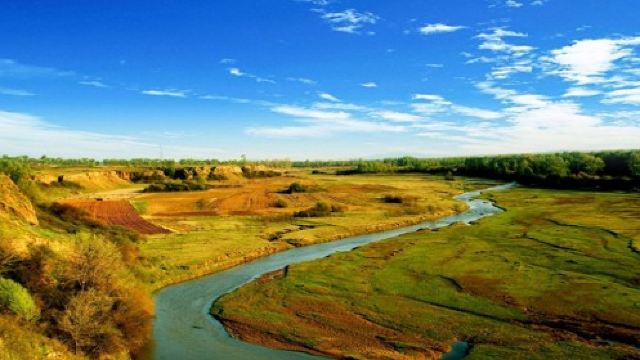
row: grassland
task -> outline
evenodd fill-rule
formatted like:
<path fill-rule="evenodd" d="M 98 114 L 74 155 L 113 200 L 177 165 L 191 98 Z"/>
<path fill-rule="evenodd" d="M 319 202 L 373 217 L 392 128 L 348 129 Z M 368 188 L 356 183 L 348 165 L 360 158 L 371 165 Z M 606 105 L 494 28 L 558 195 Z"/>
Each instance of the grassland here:
<path fill-rule="evenodd" d="M 221 270 L 280 250 L 416 223 L 423 220 L 437 218 L 463 210 L 464 206 L 451 198 L 464 190 L 461 181 L 444 181 L 440 178 L 420 175 L 369 175 L 342 177 L 297 173 L 290 176 L 249 180 L 229 186 L 223 185 L 207 191 L 178 193 L 159 193 L 139 195 L 130 200 L 136 208 L 141 209 L 146 219 L 174 232 L 170 234 L 149 236 L 140 246 L 141 262 L 138 275 L 153 289 L 172 283 Z M 339 210 L 328 216 L 296 219 L 292 214 L 312 207 L 318 202 L 327 202 Z M 306 187 L 307 192 L 288 194 L 284 191 L 292 182 L 300 182 Z M 404 204 L 386 203 L 383 198 L 390 194 L 412 200 Z"/>
<path fill-rule="evenodd" d="M 456 340 L 468 341 L 472 346 L 468 359 L 538 359 L 561 358 L 584 359 L 640 359 L 640 255 L 637 250 L 640 239 L 640 196 L 636 194 L 601 193 L 519 189 L 491 196 L 508 212 L 481 221 L 473 226 L 460 225 L 437 231 L 423 231 L 367 246 L 348 253 L 339 253 L 322 260 L 291 266 L 286 271 L 273 273 L 224 297 L 214 305 L 212 313 L 221 319 L 229 331 L 242 339 L 269 346 L 345 358 L 438 358 Z"/>

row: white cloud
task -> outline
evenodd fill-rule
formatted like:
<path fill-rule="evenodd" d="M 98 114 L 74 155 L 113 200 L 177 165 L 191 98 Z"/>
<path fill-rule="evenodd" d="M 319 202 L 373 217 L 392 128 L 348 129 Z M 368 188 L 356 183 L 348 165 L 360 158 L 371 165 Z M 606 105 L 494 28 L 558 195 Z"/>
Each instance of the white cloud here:
<path fill-rule="evenodd" d="M 317 85 L 317 82 L 314 80 L 308 78 L 298 77 L 288 77 L 287 79 L 288 81 L 297 82 L 308 85 Z"/>
<path fill-rule="evenodd" d="M 246 75 L 246 74 L 242 72 L 239 68 L 229 68 L 229 74 L 233 75 L 234 76 L 241 77 Z"/>
<path fill-rule="evenodd" d="M 541 6 L 547 3 L 550 0 L 535 0 L 531 2 L 531 5 L 534 6 Z"/>
<path fill-rule="evenodd" d="M 430 35 L 440 33 L 446 33 L 455 32 L 465 28 L 464 26 L 458 26 L 448 25 L 441 23 L 436 23 L 432 24 L 427 24 L 423 26 L 418 31 L 424 35 Z"/>
<path fill-rule="evenodd" d="M 274 112 L 290 116 L 298 119 L 303 125 L 292 126 L 256 127 L 249 128 L 245 131 L 250 135 L 274 137 L 300 137 L 323 136 L 339 133 L 361 133 L 402 132 L 406 130 L 406 127 L 378 122 L 361 120 L 352 118 L 351 113 L 343 112 L 323 111 L 311 108 L 306 108 L 286 105 L 282 105 L 270 109 Z"/>
<path fill-rule="evenodd" d="M 377 83 L 373 82 L 364 82 L 366 83 L 362 83 L 361 86 L 367 88 L 376 88 L 378 87 Z"/>
<path fill-rule="evenodd" d="M 341 102 L 341 100 L 335 96 L 331 94 L 324 92 L 326 93 L 319 93 L 318 96 L 322 99 L 327 101 L 336 102 Z"/>
<path fill-rule="evenodd" d="M 453 113 L 465 116 L 487 120 L 492 120 L 501 118 L 503 115 L 498 112 L 490 110 L 472 107 L 457 105 L 445 99 L 441 95 L 425 94 L 417 94 L 413 96 L 414 100 L 427 101 L 425 102 L 411 104 L 411 106 L 415 112 L 426 115 L 431 115 L 445 113 Z"/>
<path fill-rule="evenodd" d="M 477 35 L 477 38 L 482 40 L 482 42 L 479 46 L 479 49 L 505 53 L 516 57 L 520 57 L 530 52 L 534 49 L 532 46 L 524 45 L 516 45 L 507 43 L 503 38 L 523 38 L 529 36 L 524 33 L 507 30 L 501 27 L 495 27 L 490 29 L 491 32 L 487 32 Z"/>
<path fill-rule="evenodd" d="M 425 100 L 434 102 L 439 103 L 445 103 L 450 104 L 449 102 L 445 101 L 443 97 L 439 95 L 429 94 L 415 94 L 413 97 L 414 100 Z"/>
<path fill-rule="evenodd" d="M 640 127 L 631 125 L 604 123 L 600 117 L 583 114 L 579 105 L 569 102 L 547 102 L 542 106 L 526 109 L 508 115 L 506 122 L 486 122 L 478 124 L 449 126 L 436 124 L 433 128 L 425 127 L 420 135 L 424 137 L 441 140 L 454 141 L 458 144 L 455 151 L 461 154 L 515 153 L 541 152 L 574 150 L 596 150 L 618 148 L 637 148 L 637 140 L 640 136 Z"/>
<path fill-rule="evenodd" d="M 100 88 L 108 88 L 108 86 L 102 82 L 97 80 L 88 80 L 84 81 L 79 81 L 78 83 L 82 85 L 95 87 Z"/>
<path fill-rule="evenodd" d="M 345 103 L 343 102 L 338 103 L 334 102 L 318 102 L 313 104 L 313 108 L 325 110 L 333 110 L 356 111 L 372 111 L 369 108 L 361 105 Z"/>
<path fill-rule="evenodd" d="M 484 93 L 492 95 L 498 100 L 506 104 L 513 105 L 514 107 L 507 109 L 511 112 L 522 112 L 534 108 L 538 108 L 546 106 L 549 104 L 549 100 L 544 96 L 536 94 L 523 94 L 511 89 L 506 89 L 496 86 L 493 82 L 485 81 L 476 84 L 477 88 Z"/>
<path fill-rule="evenodd" d="M 564 97 L 586 97 L 595 96 L 601 94 L 602 92 L 598 90 L 590 89 L 582 87 L 570 87 L 563 96 Z"/>
<path fill-rule="evenodd" d="M 371 114 L 373 115 L 392 122 L 418 122 L 423 120 L 423 118 L 419 116 L 413 114 L 400 112 L 388 111 L 379 111 Z"/>
<path fill-rule="evenodd" d="M 233 67 L 228 69 L 229 74 L 236 77 L 243 77 L 250 78 L 254 80 L 259 83 L 269 83 L 273 84 L 277 83 L 274 80 L 262 77 L 252 74 L 244 72 L 240 69 L 236 67 Z"/>
<path fill-rule="evenodd" d="M 186 98 L 189 91 L 187 90 L 181 90 L 169 89 L 163 90 L 151 89 L 149 90 L 145 90 L 141 92 L 143 94 L 153 96 L 164 96 L 171 97 Z"/>
<path fill-rule="evenodd" d="M 16 89 L 4 88 L 0 87 L 0 95 L 17 96 L 22 96 L 20 97 L 28 96 L 32 96 L 36 95 L 31 92 L 24 90 Z"/>
<path fill-rule="evenodd" d="M 513 74 L 518 73 L 530 73 L 533 71 L 533 67 L 528 60 L 527 61 L 519 62 L 512 65 L 498 66 L 494 67 L 491 72 L 491 77 L 498 80 L 507 78 Z"/>
<path fill-rule="evenodd" d="M 519 8 L 523 6 L 523 3 L 519 2 L 515 0 L 507 0 L 505 3 L 506 6 L 508 7 L 515 8 Z"/>
<path fill-rule="evenodd" d="M 332 30 L 340 32 L 355 34 L 359 34 L 361 29 L 366 25 L 371 25 L 376 24 L 380 17 L 370 12 L 359 12 L 354 9 L 348 9 L 340 12 L 333 12 L 325 13 L 321 11 L 324 15 L 320 16 L 331 25 Z"/>
<path fill-rule="evenodd" d="M 293 106 L 284 105 L 278 106 L 271 109 L 274 112 L 300 118 L 306 118 L 320 120 L 343 119 L 347 119 L 351 117 L 350 113 L 344 112 L 332 112 Z"/>
<path fill-rule="evenodd" d="M 464 116 L 478 118 L 486 120 L 496 120 L 504 116 L 499 112 L 478 108 L 457 105 L 451 107 L 451 110 Z"/>
<path fill-rule="evenodd" d="M 218 62 L 221 64 L 233 64 L 237 62 L 237 60 L 232 58 L 223 58 Z"/>
<path fill-rule="evenodd" d="M 40 156 L 44 154 L 49 156 L 68 157 L 121 158 L 141 157 L 158 158 L 161 153 L 160 145 L 144 139 L 128 136 L 106 134 L 68 129 L 52 125 L 33 115 L 13 112 L 0 111 L 0 142 L 2 146 L 1 152 L 10 155 L 19 155 Z M 194 157 L 209 158 L 214 154 L 221 153 L 220 149 L 177 146 L 163 144 L 163 151 L 166 156 L 178 158 Z"/>
<path fill-rule="evenodd" d="M 576 41 L 571 45 L 551 51 L 552 57 L 548 59 L 551 63 L 558 65 L 559 68 L 549 72 L 558 75 L 569 81 L 575 82 L 580 85 L 601 83 L 605 81 L 604 75 L 616 67 L 615 63 L 619 60 L 632 55 L 634 51 L 626 46 L 635 46 L 640 45 L 640 37 L 631 37 L 633 38 L 610 39 L 591 39 Z"/>
<path fill-rule="evenodd" d="M 622 89 L 612 91 L 607 93 L 603 102 L 607 104 L 619 104 L 640 105 L 640 87 L 636 88 Z"/>

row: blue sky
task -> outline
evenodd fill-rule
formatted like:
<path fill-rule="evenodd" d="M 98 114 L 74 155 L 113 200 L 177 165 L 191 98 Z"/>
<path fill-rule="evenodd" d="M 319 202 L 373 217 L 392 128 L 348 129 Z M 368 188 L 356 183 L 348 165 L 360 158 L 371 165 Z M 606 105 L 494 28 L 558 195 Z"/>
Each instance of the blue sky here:
<path fill-rule="evenodd" d="M 23 1 L 1 1 L 0 22 L 0 154 L 41 156 L 92 157 L 236 158 L 245 153 L 249 158 L 342 159 L 407 155 L 434 156 L 631 148 L 640 148 L 640 3 L 634 0 L 426 0 L 381 1 L 318 0 L 116 1 Z"/>

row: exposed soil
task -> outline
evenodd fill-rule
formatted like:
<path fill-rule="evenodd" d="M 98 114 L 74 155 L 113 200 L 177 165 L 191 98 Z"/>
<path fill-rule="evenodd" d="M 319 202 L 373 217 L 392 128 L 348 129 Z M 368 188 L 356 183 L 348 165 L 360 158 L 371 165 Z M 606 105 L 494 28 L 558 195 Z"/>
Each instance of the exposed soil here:
<path fill-rule="evenodd" d="M 80 208 L 87 211 L 91 217 L 108 225 L 112 225 L 121 226 L 135 231 L 139 233 L 148 235 L 155 234 L 164 234 L 172 232 L 156 225 L 142 218 L 135 210 L 129 202 L 122 200 L 105 201 L 91 200 L 75 200 L 68 202 L 69 205 Z"/>

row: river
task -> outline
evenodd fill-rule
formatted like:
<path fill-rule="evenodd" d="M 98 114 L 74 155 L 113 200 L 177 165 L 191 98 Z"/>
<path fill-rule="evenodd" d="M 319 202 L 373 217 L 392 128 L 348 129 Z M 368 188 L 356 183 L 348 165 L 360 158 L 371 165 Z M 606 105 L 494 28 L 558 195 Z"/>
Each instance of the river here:
<path fill-rule="evenodd" d="M 337 252 L 349 251 L 366 244 L 391 238 L 423 229 L 436 229 L 460 222 L 468 223 L 503 211 L 487 200 L 477 199 L 481 191 L 474 191 L 455 196 L 457 200 L 464 201 L 469 205 L 469 209 L 462 213 L 437 220 L 425 222 L 392 230 L 346 238 L 341 240 L 292 249 L 271 255 L 218 273 L 166 287 L 155 294 L 156 316 L 154 322 L 152 338 L 146 350 L 138 357 L 145 360 L 167 360 L 171 359 L 190 360 L 222 359 L 226 360 L 295 359 L 317 359 L 318 357 L 302 353 L 272 349 L 244 342 L 229 336 L 222 324 L 211 316 L 209 312 L 213 302 L 221 296 L 256 279 L 266 273 L 280 269 L 287 265 L 319 259 Z M 504 184 L 483 191 L 496 191 L 510 189 L 516 184 Z"/>

